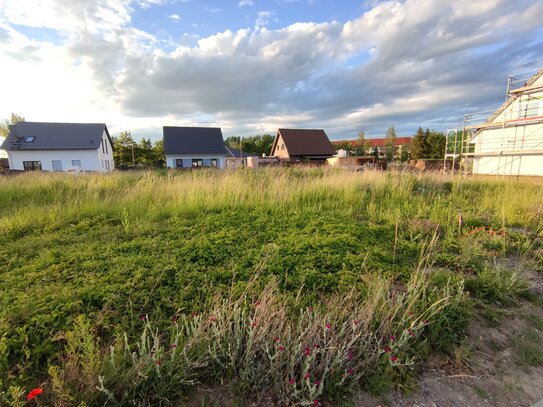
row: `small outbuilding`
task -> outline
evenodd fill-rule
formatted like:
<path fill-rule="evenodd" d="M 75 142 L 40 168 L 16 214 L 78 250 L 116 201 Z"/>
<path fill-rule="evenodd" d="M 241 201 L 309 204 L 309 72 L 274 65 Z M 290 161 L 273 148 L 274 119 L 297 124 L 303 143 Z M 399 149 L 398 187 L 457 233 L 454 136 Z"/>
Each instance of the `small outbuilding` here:
<path fill-rule="evenodd" d="M 334 156 L 336 152 L 324 130 L 320 129 L 279 129 L 272 147 L 271 156 L 278 157 L 281 161 L 288 162 L 317 162 L 324 163 L 326 159 Z"/>

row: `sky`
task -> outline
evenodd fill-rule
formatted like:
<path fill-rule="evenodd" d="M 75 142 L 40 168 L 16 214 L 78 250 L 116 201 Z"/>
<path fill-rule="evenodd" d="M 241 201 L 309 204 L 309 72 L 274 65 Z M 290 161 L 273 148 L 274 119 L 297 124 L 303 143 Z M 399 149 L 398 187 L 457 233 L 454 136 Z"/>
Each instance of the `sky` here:
<path fill-rule="evenodd" d="M 66 122 L 105 122 L 112 136 L 128 129 L 138 141 L 141 137 L 162 138 L 162 126 L 220 126 L 225 137 L 275 133 L 277 128 L 324 128 L 331 139 L 353 139 L 363 129 L 369 137 L 383 137 L 392 125 L 399 136 L 413 135 L 420 126 L 438 130 L 461 126 L 464 113 L 496 108 L 504 101 L 508 75 L 543 68 L 543 0 L 401 0 L 395 1 L 307 0 L 0 0 L 0 71 L 2 87 L 0 118 L 8 118 L 12 111 L 31 121 Z"/>

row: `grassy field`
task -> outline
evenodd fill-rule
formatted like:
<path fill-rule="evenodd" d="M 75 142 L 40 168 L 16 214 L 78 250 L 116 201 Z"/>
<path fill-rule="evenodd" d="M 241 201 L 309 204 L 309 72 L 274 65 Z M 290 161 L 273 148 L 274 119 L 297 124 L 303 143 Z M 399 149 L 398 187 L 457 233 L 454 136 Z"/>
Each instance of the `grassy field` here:
<path fill-rule="evenodd" d="M 420 362 L 432 352 L 450 352 L 460 341 L 476 301 L 514 303 L 527 287 L 512 268 L 501 264 L 542 268 L 543 188 L 537 185 L 479 180 L 444 181 L 438 176 L 371 172 L 355 173 L 312 168 L 225 172 L 208 171 L 133 173 L 102 175 L 25 174 L 0 180 L 0 403 L 22 404 L 29 389 L 40 385 L 45 391 L 39 397 L 47 404 L 169 405 L 202 386 L 230 385 L 239 397 L 270 398 L 275 403 L 315 404 L 364 390 L 374 392 L 413 385 Z M 464 216 L 464 230 L 458 229 L 458 209 Z"/>

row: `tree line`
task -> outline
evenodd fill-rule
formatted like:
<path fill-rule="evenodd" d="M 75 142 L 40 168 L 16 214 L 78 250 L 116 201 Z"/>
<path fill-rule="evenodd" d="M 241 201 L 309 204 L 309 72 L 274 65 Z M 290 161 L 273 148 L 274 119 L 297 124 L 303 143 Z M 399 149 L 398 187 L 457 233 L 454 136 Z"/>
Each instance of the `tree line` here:
<path fill-rule="evenodd" d="M 399 148 L 397 145 L 397 135 L 394 127 L 390 127 L 387 131 L 384 142 L 384 146 L 381 150 L 377 147 L 372 148 L 370 142 L 366 137 L 364 130 L 360 131 L 356 140 L 354 143 L 347 141 L 334 142 L 336 148 L 345 150 L 356 156 L 365 156 L 369 155 L 377 157 L 384 156 L 389 161 L 398 160 L 402 162 L 406 162 L 410 160 L 427 159 L 443 159 L 445 154 L 446 134 L 427 128 L 424 130 L 420 127 L 410 143 Z"/>

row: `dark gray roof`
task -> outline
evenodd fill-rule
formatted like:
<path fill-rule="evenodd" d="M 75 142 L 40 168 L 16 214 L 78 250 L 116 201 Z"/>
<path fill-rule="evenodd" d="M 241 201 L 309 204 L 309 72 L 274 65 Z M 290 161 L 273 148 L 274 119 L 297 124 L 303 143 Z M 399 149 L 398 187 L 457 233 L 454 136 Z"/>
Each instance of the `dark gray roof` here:
<path fill-rule="evenodd" d="M 175 127 L 163 126 L 164 150 L 165 155 L 226 155 L 225 147 L 221 129 L 217 128 L 193 127 Z"/>
<path fill-rule="evenodd" d="M 33 122 L 20 122 L 10 127 L 10 133 L 0 148 L 7 150 L 48 150 L 99 149 L 104 130 L 111 141 L 106 125 L 102 123 L 55 123 Z M 33 137 L 32 142 L 28 140 Z"/>
<path fill-rule="evenodd" d="M 252 156 L 257 156 L 257 154 L 251 153 L 246 153 L 245 151 L 241 151 L 237 149 L 231 148 L 227 146 L 225 146 L 227 156 L 231 157 L 240 158 L 244 158 Z"/>

